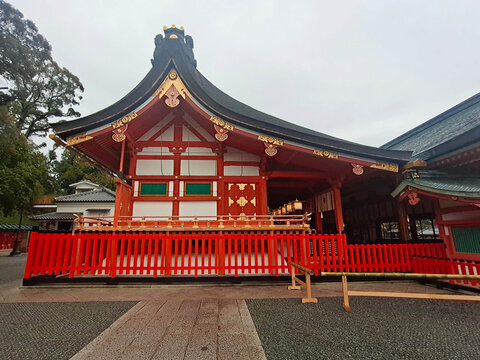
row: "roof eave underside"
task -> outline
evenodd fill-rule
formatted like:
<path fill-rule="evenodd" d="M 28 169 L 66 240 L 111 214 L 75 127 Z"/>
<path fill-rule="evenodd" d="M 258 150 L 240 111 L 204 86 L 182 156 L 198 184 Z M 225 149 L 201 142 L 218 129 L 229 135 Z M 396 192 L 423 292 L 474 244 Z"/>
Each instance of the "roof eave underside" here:
<path fill-rule="evenodd" d="M 268 135 L 318 148 L 348 153 L 354 155 L 372 157 L 379 160 L 406 163 L 411 155 L 411 151 L 405 151 L 381 149 L 351 142 L 316 132 L 269 115 L 254 109 L 234 99 L 221 91 L 212 84 L 189 62 L 187 56 L 182 56 L 182 43 L 177 40 L 169 40 L 162 53 L 161 57 L 156 59 L 153 67 L 140 83 L 129 93 L 116 103 L 94 114 L 75 120 L 55 124 L 52 126 L 57 135 L 65 140 L 67 137 L 109 124 L 133 111 L 150 98 L 173 66 L 176 69 L 189 91 L 200 104 L 217 116 L 231 122 L 235 125 Z"/>

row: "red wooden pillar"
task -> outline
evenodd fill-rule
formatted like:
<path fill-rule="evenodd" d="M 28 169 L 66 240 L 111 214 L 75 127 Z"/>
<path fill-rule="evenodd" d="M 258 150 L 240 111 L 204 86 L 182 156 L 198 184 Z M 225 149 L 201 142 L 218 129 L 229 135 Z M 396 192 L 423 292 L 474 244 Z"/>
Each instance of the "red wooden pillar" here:
<path fill-rule="evenodd" d="M 341 183 L 332 184 L 333 197 L 334 205 L 335 216 L 336 226 L 338 233 L 342 233 L 344 229 L 344 224 L 342 208 L 341 197 L 340 186 L 341 188 Z"/>

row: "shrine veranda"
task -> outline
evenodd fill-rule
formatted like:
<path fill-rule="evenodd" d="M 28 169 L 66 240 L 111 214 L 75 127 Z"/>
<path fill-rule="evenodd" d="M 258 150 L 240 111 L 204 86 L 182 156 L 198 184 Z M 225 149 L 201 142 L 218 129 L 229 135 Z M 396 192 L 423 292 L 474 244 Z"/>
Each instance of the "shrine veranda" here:
<path fill-rule="evenodd" d="M 228 96 L 209 82 L 197 69 L 192 40 L 183 29 L 172 26 L 156 37 L 152 68 L 140 84 L 118 102 L 94 114 L 75 120 L 54 124 L 54 141 L 114 176 L 116 183 L 115 216 L 77 216 L 74 233 L 36 232 L 32 234 L 25 276 L 26 283 L 45 277 L 66 279 L 96 277 L 119 278 L 125 277 L 156 278 L 179 276 L 279 276 L 289 274 L 289 260 L 311 269 L 317 274 L 324 271 L 425 272 L 480 275 L 480 182 L 468 182 L 468 190 L 452 187 L 452 182 L 458 181 L 457 168 L 466 179 L 479 179 L 480 136 L 465 131 L 448 141 L 432 145 L 432 149 L 444 149 L 428 157 L 408 146 L 408 142 L 433 125 L 444 124 L 447 115 L 442 114 L 379 148 L 357 144 L 308 129 L 258 111 Z M 478 105 L 480 99 L 477 95 L 458 106 L 457 113 Z M 461 282 L 477 288 L 479 282 Z"/>

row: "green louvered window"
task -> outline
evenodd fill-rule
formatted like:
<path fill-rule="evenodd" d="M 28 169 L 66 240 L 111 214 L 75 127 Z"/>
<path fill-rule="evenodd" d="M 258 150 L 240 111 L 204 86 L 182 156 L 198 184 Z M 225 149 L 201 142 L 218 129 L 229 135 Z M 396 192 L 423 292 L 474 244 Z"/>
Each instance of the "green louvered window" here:
<path fill-rule="evenodd" d="M 167 195 L 167 184 L 165 183 L 141 183 L 140 195 Z"/>
<path fill-rule="evenodd" d="M 465 253 L 480 254 L 480 227 L 452 227 L 452 232 L 456 251 L 460 253 Z"/>
<path fill-rule="evenodd" d="M 210 183 L 186 183 L 185 188 L 185 195 L 211 195 L 212 193 L 212 184 Z"/>

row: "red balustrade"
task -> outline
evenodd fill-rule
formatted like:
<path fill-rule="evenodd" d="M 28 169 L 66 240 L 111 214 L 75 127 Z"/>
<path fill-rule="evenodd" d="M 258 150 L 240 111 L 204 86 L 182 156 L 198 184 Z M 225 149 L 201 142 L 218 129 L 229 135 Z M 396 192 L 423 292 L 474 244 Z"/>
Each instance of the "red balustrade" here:
<path fill-rule="evenodd" d="M 309 234 L 305 231 L 280 230 L 262 231 L 203 231 L 181 232 L 85 232 L 72 234 L 58 233 L 32 233 L 24 278 L 41 275 L 62 275 L 67 277 L 90 276 L 137 276 L 141 277 L 227 275 L 234 276 L 263 274 L 276 276 L 289 273 L 288 260 L 293 262 L 312 269 L 317 276 L 321 272 L 353 271 L 362 272 L 416 271 L 416 260 L 422 258 L 445 258 L 444 244 L 407 244 L 347 245 L 345 234 Z M 435 271 L 449 273 L 447 268 L 435 268 Z"/>
<path fill-rule="evenodd" d="M 412 258 L 413 262 L 413 272 L 428 273 L 443 273 L 448 274 L 471 275 L 480 275 L 480 262 L 454 259 L 438 258 L 419 256 L 415 256 Z M 472 286 L 480 288 L 480 281 L 462 280 L 450 280 L 450 283 L 462 285 Z"/>

